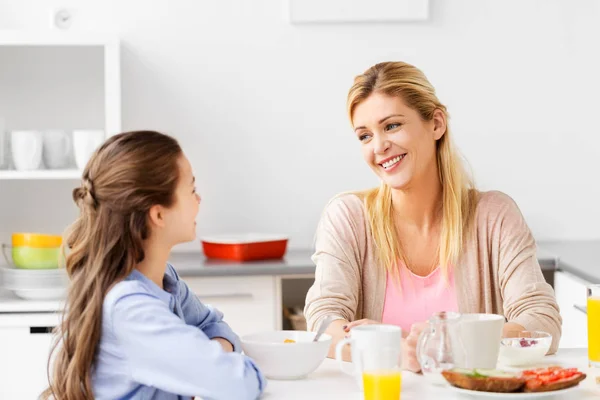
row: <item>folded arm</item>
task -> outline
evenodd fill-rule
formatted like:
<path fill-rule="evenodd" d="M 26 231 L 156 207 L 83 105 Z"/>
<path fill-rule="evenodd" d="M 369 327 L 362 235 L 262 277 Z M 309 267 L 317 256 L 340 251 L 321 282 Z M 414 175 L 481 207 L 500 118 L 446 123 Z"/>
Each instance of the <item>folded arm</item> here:
<path fill-rule="evenodd" d="M 136 293 L 124 296 L 116 301 L 111 312 L 112 329 L 125 354 L 133 379 L 142 384 L 180 395 L 213 398 L 257 399 L 266 383 L 259 370 L 249 358 L 237 353 L 227 353 L 201 329 L 189 325 L 172 313 L 164 303 L 149 294 Z"/>

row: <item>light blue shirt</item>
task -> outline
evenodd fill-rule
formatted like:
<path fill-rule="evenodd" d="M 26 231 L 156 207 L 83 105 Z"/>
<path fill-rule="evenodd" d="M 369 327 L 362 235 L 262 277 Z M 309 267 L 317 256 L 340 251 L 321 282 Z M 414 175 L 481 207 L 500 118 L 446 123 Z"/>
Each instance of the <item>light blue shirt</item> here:
<path fill-rule="evenodd" d="M 240 353 L 241 347 L 239 338 L 223 320 L 223 314 L 210 306 L 202 304 L 196 296 L 179 277 L 171 265 L 167 265 L 163 283 L 164 290 L 135 269 L 127 279 L 116 284 L 107 294 L 103 303 L 102 333 L 92 375 L 93 388 L 95 399 L 176 400 L 199 396 L 204 399 L 253 400 L 260 396 L 266 384 L 264 377 L 252 360 Z M 219 343 L 209 339 L 221 336 L 233 344 L 235 353 L 226 353 Z"/>

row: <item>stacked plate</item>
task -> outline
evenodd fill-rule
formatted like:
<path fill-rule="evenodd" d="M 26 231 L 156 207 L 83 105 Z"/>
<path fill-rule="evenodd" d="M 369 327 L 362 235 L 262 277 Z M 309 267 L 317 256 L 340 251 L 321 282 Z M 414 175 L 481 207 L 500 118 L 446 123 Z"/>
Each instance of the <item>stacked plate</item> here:
<path fill-rule="evenodd" d="M 37 233 L 12 233 L 12 246 L 2 245 L 2 252 L 8 265 L 0 267 L 0 282 L 1 286 L 13 292 L 20 298 L 34 300 L 48 300 L 61 299 L 65 297 L 68 280 L 65 269 L 58 268 L 61 251 L 62 237 L 58 235 L 53 235 Z M 9 258 L 7 248 L 12 248 Z"/>
<path fill-rule="evenodd" d="M 3 266 L 0 269 L 0 282 L 4 288 L 13 292 L 17 296 L 24 299 L 33 300 L 46 300 L 63 299 L 66 295 L 66 291 L 68 283 L 68 278 L 65 269 L 30 270 L 24 269 L 20 269 Z"/>

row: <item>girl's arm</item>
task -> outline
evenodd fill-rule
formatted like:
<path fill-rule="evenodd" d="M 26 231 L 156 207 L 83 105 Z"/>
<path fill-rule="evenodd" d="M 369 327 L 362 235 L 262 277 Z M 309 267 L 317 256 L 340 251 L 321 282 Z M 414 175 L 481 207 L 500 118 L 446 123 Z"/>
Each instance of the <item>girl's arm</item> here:
<path fill-rule="evenodd" d="M 241 354 L 224 352 L 219 343 L 212 341 L 205 331 L 189 325 L 171 312 L 164 302 L 148 293 L 139 292 L 125 294 L 119 297 L 110 308 L 110 319 L 113 332 L 128 362 L 133 379 L 142 384 L 155 387 L 174 394 L 207 398 L 256 399 L 264 389 L 266 381 L 252 360 Z M 226 330 L 218 330 L 218 316 L 212 314 L 203 321 L 209 333 L 227 335 Z"/>

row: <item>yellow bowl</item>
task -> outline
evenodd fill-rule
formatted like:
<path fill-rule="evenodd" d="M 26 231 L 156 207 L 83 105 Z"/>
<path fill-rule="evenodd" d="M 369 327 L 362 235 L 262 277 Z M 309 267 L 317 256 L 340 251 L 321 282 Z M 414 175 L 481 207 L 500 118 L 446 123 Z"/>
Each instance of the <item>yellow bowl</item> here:
<path fill-rule="evenodd" d="M 58 235 L 53 235 L 34 233 L 14 233 L 12 236 L 12 244 L 13 248 L 16 247 L 46 248 L 57 248 L 61 246 L 62 242 L 62 236 Z"/>

